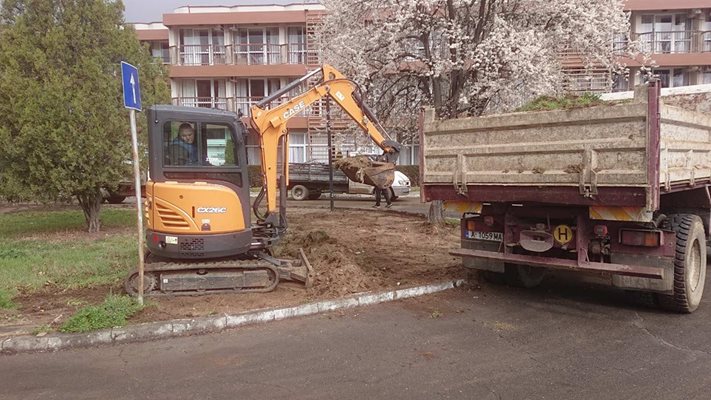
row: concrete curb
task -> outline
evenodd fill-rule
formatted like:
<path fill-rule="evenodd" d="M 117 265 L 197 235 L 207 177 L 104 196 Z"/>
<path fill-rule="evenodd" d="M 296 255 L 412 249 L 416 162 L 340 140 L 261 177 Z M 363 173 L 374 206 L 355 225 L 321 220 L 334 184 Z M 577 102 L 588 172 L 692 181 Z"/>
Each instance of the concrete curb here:
<path fill-rule="evenodd" d="M 219 332 L 228 329 L 251 324 L 275 321 L 337 310 L 369 305 L 432 294 L 463 285 L 464 280 L 458 280 L 377 293 L 366 292 L 340 299 L 323 301 L 290 307 L 255 310 L 234 315 L 227 315 L 176 320 L 166 322 L 148 323 L 99 331 L 86 334 L 53 334 L 41 337 L 31 336 L 21 336 L 4 339 L 0 345 L 0 353 L 8 354 L 55 351 L 71 348 L 154 340 L 181 336 Z"/>

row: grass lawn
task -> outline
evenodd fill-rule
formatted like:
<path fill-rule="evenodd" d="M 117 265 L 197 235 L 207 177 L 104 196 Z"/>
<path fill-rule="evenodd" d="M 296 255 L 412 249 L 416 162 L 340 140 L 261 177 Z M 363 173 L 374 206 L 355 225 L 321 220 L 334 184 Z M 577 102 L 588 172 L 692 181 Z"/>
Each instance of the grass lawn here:
<path fill-rule="evenodd" d="M 44 211 L 31 211 L 0 214 L 0 262 L 0 308 L 9 308 L 13 306 L 11 298 L 19 291 L 31 292 L 48 285 L 68 289 L 118 283 L 136 263 L 137 253 L 135 226 L 135 209 L 103 209 L 101 215 L 103 233 L 93 234 L 86 233 L 83 214 L 80 210 Z"/>

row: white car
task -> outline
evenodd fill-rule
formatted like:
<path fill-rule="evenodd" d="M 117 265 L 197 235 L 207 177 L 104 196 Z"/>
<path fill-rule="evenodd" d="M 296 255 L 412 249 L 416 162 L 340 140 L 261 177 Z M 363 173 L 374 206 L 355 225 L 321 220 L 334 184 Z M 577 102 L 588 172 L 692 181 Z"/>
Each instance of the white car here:
<path fill-rule="evenodd" d="M 408 177 L 400 171 L 395 171 L 394 174 L 395 174 L 393 184 L 391 188 L 392 199 L 394 200 L 401 196 L 409 194 L 410 192 L 411 183 Z M 351 181 L 349 179 L 349 189 L 348 193 L 353 194 L 374 194 L 374 190 L 373 186 Z"/>

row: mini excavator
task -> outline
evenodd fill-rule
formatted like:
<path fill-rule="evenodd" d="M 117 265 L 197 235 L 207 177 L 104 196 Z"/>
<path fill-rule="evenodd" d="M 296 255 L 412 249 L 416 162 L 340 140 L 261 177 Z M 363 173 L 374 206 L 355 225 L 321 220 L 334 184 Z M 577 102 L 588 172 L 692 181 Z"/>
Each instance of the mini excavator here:
<path fill-rule="evenodd" d="M 273 290 L 280 281 L 295 281 L 310 285 L 313 273 L 304 252 L 300 249 L 300 260 L 275 259 L 271 250 L 287 230 L 286 203 L 289 152 L 287 122 L 314 103 L 327 97 L 333 99 L 384 152 L 373 166 L 349 173 L 374 186 L 386 186 L 393 181 L 394 164 L 402 146 L 390 138 L 363 101 L 359 86 L 329 65 L 324 65 L 251 106 L 248 122 L 260 138 L 263 181 L 262 189 L 251 208 L 256 219 L 252 221 L 246 147 L 247 127 L 236 113 L 213 109 L 160 105 L 148 108 L 148 141 L 150 177 L 145 189 L 146 251 L 143 286 L 145 295 L 188 295 L 227 292 L 265 292 Z M 300 94 L 270 108 L 271 103 L 282 101 L 283 96 L 312 79 L 317 79 L 321 78 L 316 85 Z M 125 280 L 125 289 L 130 294 L 136 294 L 139 286 L 138 271 L 133 271 Z M 261 205 L 266 197 L 266 206 Z"/>

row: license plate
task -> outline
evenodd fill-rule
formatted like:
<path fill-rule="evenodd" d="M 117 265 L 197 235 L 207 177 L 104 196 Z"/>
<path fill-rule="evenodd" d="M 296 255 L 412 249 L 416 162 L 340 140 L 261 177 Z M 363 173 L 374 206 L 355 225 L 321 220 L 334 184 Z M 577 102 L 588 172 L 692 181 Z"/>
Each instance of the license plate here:
<path fill-rule="evenodd" d="M 468 231 L 467 234 L 468 238 L 473 239 L 483 240 L 490 241 L 503 241 L 503 232 L 490 232 Z"/>

